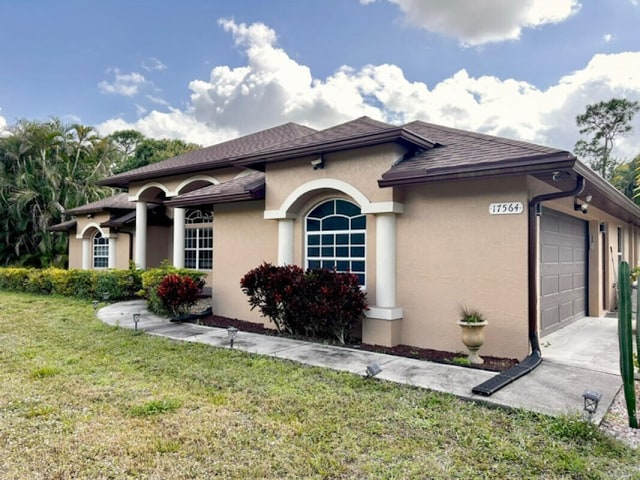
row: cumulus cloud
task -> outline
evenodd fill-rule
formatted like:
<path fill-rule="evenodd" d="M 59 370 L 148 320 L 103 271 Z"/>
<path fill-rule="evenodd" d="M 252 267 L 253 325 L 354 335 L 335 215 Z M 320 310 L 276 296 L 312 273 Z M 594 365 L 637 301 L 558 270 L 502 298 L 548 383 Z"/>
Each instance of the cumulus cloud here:
<path fill-rule="evenodd" d="M 608 34 L 603 35 L 603 40 L 607 43 L 611 42 L 614 38 L 615 37 L 611 34 L 607 33 Z"/>
<path fill-rule="evenodd" d="M 400 8 L 407 23 L 429 31 L 458 39 L 464 45 L 475 46 L 493 42 L 518 39 L 524 28 L 535 28 L 546 24 L 562 22 L 581 9 L 578 0 L 485 0 L 479 1 L 457 0 L 387 0 Z M 372 4 L 374 0 L 361 0 L 362 4 Z"/>
<path fill-rule="evenodd" d="M 113 74 L 114 78 L 111 82 L 105 80 L 100 82 L 98 86 L 100 92 L 106 94 L 114 94 L 132 97 L 138 94 L 140 90 L 140 88 L 148 82 L 142 74 L 135 72 L 127 73 L 123 73 L 117 68 L 107 70 L 107 73 Z"/>
<path fill-rule="evenodd" d="M 487 76 L 475 77 L 462 70 L 432 86 L 407 79 L 399 66 L 389 64 L 371 65 L 356 69 L 344 66 L 325 79 L 314 78 L 309 67 L 299 64 L 278 46 L 276 32 L 262 24 L 238 24 L 231 20 L 221 20 L 220 25 L 232 35 L 236 44 L 246 55 L 246 64 L 238 67 L 218 66 L 213 68 L 208 79 L 193 80 L 189 85 L 191 93 L 189 106 L 182 110 L 171 108 L 166 114 L 154 111 L 132 123 L 112 119 L 100 127 L 101 131 L 134 128 L 148 136 L 178 138 L 205 145 L 291 121 L 319 128 L 325 128 L 364 115 L 392 123 L 403 123 L 417 119 L 439 124 L 550 145 L 571 150 L 579 137 L 575 121 L 575 116 L 583 112 L 588 104 L 617 97 L 640 101 L 640 71 L 633 66 L 640 64 L 640 52 L 595 55 L 585 67 L 561 78 L 555 85 L 542 89 L 524 81 Z M 630 158 L 640 152 L 640 115 L 634 127 L 637 134 L 619 143 L 615 155 Z"/>
<path fill-rule="evenodd" d="M 8 130 L 8 125 L 5 118 L 4 117 L 0 115 L 0 138 L 2 138 L 10 135 L 10 133 Z"/>
<path fill-rule="evenodd" d="M 217 127 L 213 128 L 209 125 L 198 121 L 191 115 L 176 109 L 171 108 L 169 112 L 152 111 L 147 115 L 133 122 L 128 122 L 120 118 L 112 119 L 100 124 L 97 128 L 102 135 L 108 135 L 119 130 L 134 129 L 151 138 L 163 138 L 180 139 L 205 146 L 211 145 L 238 136 L 238 130 L 226 129 Z"/>

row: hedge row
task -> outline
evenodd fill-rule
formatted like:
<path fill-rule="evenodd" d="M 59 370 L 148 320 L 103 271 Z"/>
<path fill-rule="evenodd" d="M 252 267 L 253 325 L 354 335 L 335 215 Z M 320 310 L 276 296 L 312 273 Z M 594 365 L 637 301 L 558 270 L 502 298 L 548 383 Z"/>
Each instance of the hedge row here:
<path fill-rule="evenodd" d="M 206 273 L 184 269 L 178 269 L 165 262 L 160 267 L 147 270 L 139 270 L 133 265 L 127 270 L 83 270 L 73 269 L 67 270 L 56 268 L 39 269 L 19 267 L 8 267 L 0 268 L 0 290 L 8 290 L 44 294 L 56 294 L 94 300 L 113 301 L 125 300 L 142 297 L 148 300 L 150 310 L 159 314 L 165 314 L 169 313 L 164 307 L 157 291 L 164 278 L 169 274 L 187 275 L 200 284 Z"/>
<path fill-rule="evenodd" d="M 0 268 L 0 289 L 43 294 L 55 294 L 88 299 L 109 300 L 119 300 L 135 298 L 142 287 L 141 272 L 135 269 L 123 270 L 79 270 L 75 269 L 67 270 L 56 268 L 38 269 L 17 267 Z"/>

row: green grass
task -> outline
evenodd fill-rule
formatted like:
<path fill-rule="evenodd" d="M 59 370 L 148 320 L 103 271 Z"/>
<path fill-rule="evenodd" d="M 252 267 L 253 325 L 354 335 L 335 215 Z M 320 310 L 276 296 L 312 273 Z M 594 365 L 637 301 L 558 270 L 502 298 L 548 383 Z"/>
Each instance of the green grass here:
<path fill-rule="evenodd" d="M 638 453 L 602 435 L 598 429 L 573 417 L 556 419 L 524 412 L 496 409 L 423 390 L 229 350 L 190 343 L 179 343 L 104 325 L 95 319 L 91 303 L 52 297 L 0 292 L 0 476 L 4 479 L 301 479 L 546 478 L 640 478 Z"/>

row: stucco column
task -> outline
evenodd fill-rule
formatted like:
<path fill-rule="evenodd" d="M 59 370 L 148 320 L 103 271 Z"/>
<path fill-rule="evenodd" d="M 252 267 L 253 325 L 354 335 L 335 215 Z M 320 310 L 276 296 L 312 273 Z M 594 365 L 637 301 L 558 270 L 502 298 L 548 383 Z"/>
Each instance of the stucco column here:
<path fill-rule="evenodd" d="M 396 306 L 396 215 L 393 213 L 376 214 L 376 303 L 378 307 L 391 308 Z"/>
<path fill-rule="evenodd" d="M 147 236 L 147 202 L 143 201 L 136 201 L 136 222 L 135 245 L 135 255 L 134 257 L 136 266 L 141 269 L 146 269 L 146 258 Z"/>
<path fill-rule="evenodd" d="M 82 238 L 82 270 L 89 270 L 91 265 L 91 248 L 92 242 L 90 238 Z"/>
<path fill-rule="evenodd" d="M 108 256 L 108 269 L 116 269 L 117 247 L 117 235 L 109 235 Z"/>
<path fill-rule="evenodd" d="M 294 220 L 288 218 L 278 219 L 278 265 L 284 265 L 288 264 L 291 265 L 295 262 L 293 261 L 294 253 Z"/>
<path fill-rule="evenodd" d="M 185 209 L 175 207 L 173 214 L 173 266 L 177 268 L 184 268 L 185 236 Z"/>

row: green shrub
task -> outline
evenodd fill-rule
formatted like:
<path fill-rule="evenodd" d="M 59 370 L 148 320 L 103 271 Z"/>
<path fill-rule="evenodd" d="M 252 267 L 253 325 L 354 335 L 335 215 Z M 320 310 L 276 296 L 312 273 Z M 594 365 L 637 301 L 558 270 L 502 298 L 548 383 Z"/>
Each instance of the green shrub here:
<path fill-rule="evenodd" d="M 32 269 L 21 267 L 7 267 L 5 268 L 0 268 L 0 289 L 20 291 L 24 291 L 29 278 L 29 275 Z"/>
<path fill-rule="evenodd" d="M 294 265 L 276 266 L 265 263 L 245 274 L 241 281 L 242 290 L 249 298 L 251 309 L 258 308 L 264 316 L 270 318 L 274 323 L 278 331 L 318 338 L 336 338 L 343 344 L 348 334 L 363 317 L 367 308 L 366 295 L 359 286 L 357 276 L 349 273 L 340 273 L 324 269 L 310 269 L 305 272 L 299 267 Z"/>
<path fill-rule="evenodd" d="M 6 290 L 23 291 L 41 294 L 51 294 L 90 299 L 105 299 L 118 300 L 134 298 L 141 287 L 141 272 L 134 269 L 124 270 L 65 270 L 57 268 L 35 269 L 9 267 L 0 269 L 0 289 Z"/>

